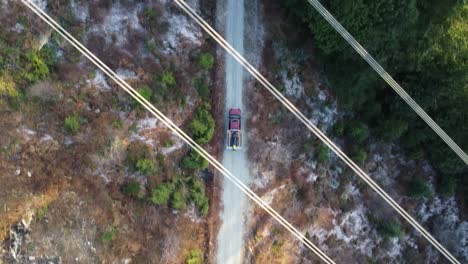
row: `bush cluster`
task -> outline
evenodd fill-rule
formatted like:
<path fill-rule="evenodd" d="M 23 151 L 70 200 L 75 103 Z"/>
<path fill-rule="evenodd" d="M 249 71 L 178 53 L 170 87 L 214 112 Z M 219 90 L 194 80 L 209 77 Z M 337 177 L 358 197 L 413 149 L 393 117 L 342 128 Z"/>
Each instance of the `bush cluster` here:
<path fill-rule="evenodd" d="M 190 123 L 189 127 L 194 140 L 199 144 L 206 144 L 210 142 L 213 136 L 215 129 L 215 123 L 213 118 L 210 113 L 206 108 L 207 107 L 203 107 L 198 109 L 195 119 Z"/>
<path fill-rule="evenodd" d="M 186 208 L 188 202 L 192 201 L 202 216 L 206 216 L 209 210 L 209 200 L 205 193 L 205 188 L 203 183 L 199 179 L 192 177 L 183 178 L 179 176 L 172 180 L 164 182 L 160 184 L 152 190 L 151 194 L 150 201 L 156 205 L 169 206 L 174 209 L 178 210 L 182 210 Z"/>
<path fill-rule="evenodd" d="M 199 155 L 196 151 L 192 150 L 191 150 L 187 156 L 186 156 L 182 159 L 181 164 L 182 168 L 189 170 L 204 169 L 208 167 L 208 161 Z"/>
<path fill-rule="evenodd" d="M 467 61 L 468 55 L 468 47 L 465 36 L 468 29 L 468 5 L 462 1 L 453 1 L 445 2 L 434 0 L 396 1 L 374 0 L 351 1 L 343 0 L 328 0 L 327 7 L 370 53 L 375 58 L 382 64 L 414 99 L 454 140 L 464 151 L 468 150 L 468 126 L 461 125 L 468 123 Z M 316 11 L 299 0 L 280 1 L 289 11 L 294 20 L 309 28 L 321 53 L 325 71 L 336 94 L 340 105 L 349 110 L 374 133 L 382 140 L 390 142 L 399 140 L 412 158 L 421 158 L 425 152 L 433 165 L 442 175 L 442 178 L 453 177 L 464 183 L 468 167 L 407 105 L 365 62 L 322 17 L 315 15 Z M 360 125 L 346 132 L 354 140 L 361 143 L 368 134 L 364 126 Z M 457 186 L 462 191 L 467 190 L 465 183 Z M 443 188 L 452 189 L 453 184 L 448 184 Z M 440 180 L 440 184 L 448 182 Z M 393 32 L 388 35 L 383 32 Z"/>

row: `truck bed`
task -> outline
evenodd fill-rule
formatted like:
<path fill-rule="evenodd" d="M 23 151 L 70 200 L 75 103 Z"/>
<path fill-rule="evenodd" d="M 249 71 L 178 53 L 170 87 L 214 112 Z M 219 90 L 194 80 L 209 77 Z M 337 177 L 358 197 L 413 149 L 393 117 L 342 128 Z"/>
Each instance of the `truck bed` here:
<path fill-rule="evenodd" d="M 233 144 L 234 146 L 236 137 L 237 134 L 238 141 L 236 147 L 236 149 L 241 149 L 242 147 L 242 138 L 241 131 L 239 130 L 228 130 L 227 133 L 227 144 L 226 148 L 229 149 L 233 149 Z"/>

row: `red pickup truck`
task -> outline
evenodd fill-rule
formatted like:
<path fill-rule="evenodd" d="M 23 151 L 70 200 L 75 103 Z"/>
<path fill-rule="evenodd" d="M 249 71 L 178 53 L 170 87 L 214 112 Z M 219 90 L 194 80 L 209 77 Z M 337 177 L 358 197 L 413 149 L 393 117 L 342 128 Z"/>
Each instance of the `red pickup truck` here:
<path fill-rule="evenodd" d="M 227 149 L 232 149 L 235 151 L 236 149 L 240 149 L 242 145 L 241 134 L 241 110 L 237 108 L 231 108 L 229 111 L 229 123 L 227 133 Z"/>

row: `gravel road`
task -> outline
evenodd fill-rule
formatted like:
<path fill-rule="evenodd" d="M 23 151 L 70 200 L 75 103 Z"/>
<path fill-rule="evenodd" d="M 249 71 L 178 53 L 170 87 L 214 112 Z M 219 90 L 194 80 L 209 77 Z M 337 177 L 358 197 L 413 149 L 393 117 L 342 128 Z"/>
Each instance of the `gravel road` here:
<path fill-rule="evenodd" d="M 249 203 L 248 198 L 233 184 L 224 177 L 222 200 L 224 208 L 221 217 L 222 223 L 218 238 L 217 263 L 230 264 L 242 263 L 243 255 L 244 230 L 245 218 Z M 243 111 L 242 122 L 242 133 L 245 134 L 245 109 L 243 105 L 243 68 L 230 55 L 226 54 L 226 94 L 225 117 L 230 108 L 239 108 Z M 244 0 L 226 0 L 227 2 L 225 17 L 225 39 L 238 51 L 242 54 L 244 53 Z M 247 153 L 246 151 L 247 147 L 246 137 L 243 137 L 243 148 L 234 152 L 231 150 L 225 150 L 223 157 L 223 165 L 244 183 L 249 184 L 251 179 L 248 168 Z M 224 0 L 218 2 L 224 5 Z"/>

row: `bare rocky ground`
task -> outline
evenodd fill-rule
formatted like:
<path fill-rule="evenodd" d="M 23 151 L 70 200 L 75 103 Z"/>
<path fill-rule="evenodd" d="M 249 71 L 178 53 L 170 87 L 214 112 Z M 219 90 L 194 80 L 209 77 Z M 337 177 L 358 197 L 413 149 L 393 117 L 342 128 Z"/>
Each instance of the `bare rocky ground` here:
<path fill-rule="evenodd" d="M 251 172 L 255 178 L 253 186 L 271 206 L 302 231 L 329 256 L 338 263 L 444 263 L 445 259 L 372 190 L 330 152 L 325 160 L 320 158 L 320 142 L 291 114 L 259 84 L 252 84 L 248 90 L 248 109 L 251 114 L 248 124 L 248 138 L 250 147 Z M 332 127 L 346 115 L 336 101 L 317 60 L 311 39 L 304 41 L 304 35 L 309 33 L 298 28 L 293 28 L 286 23 L 287 16 L 275 1 L 262 1 L 258 9 L 264 22 L 262 26 L 254 23 L 245 27 L 248 32 L 265 32 L 261 72 L 325 133 L 346 152 L 353 143 L 343 137 L 333 137 Z M 435 173 L 426 161 L 410 161 L 397 146 L 381 143 L 376 139 L 371 139 L 368 157 L 360 166 L 461 261 L 468 261 L 467 247 L 468 221 L 460 210 L 454 197 L 413 198 L 407 195 L 405 184 L 413 174 L 418 174 L 432 186 Z M 314 263 L 319 260 L 258 207 L 253 207 L 249 224 L 251 228 L 247 241 L 248 263 Z M 381 232 L 382 223 L 395 222 L 401 229 L 396 236 L 387 236 Z"/>
<path fill-rule="evenodd" d="M 56 73 L 26 89 L 26 101 L 19 110 L 13 111 L 4 104 L 0 104 L 0 225 L 0 240 L 2 244 L 0 263 L 184 263 L 191 250 L 200 249 L 206 260 L 213 255 L 211 243 L 218 212 L 215 206 L 206 217 L 200 217 L 191 203 L 183 212 L 152 205 L 144 201 L 123 196 L 121 185 L 135 179 L 141 186 L 141 196 L 145 196 L 156 184 L 180 174 L 179 161 L 188 151 L 187 147 L 157 120 L 139 109 L 132 108 L 133 103 L 123 91 L 68 44 L 53 34 L 48 27 L 17 1 L 2 1 L 0 11 L 1 30 L 0 37 L 9 44 L 23 50 L 38 49 L 58 38 Z M 57 19 L 101 59 L 134 87 L 148 85 L 155 74 L 171 70 L 177 83 L 177 92 L 168 100 L 154 103 L 178 125 L 184 127 L 192 119 L 201 100 L 193 85 L 193 79 L 201 76 L 196 60 L 201 51 L 212 52 L 212 46 L 194 23 L 186 17 L 169 1 L 98 1 L 71 0 L 67 1 L 34 1 L 43 9 Z M 165 156 L 158 164 L 158 176 L 146 177 L 130 171 L 124 165 L 125 151 L 130 142 L 145 142 L 157 156 Z M 63 119 L 76 112 L 83 120 L 79 132 L 72 136 L 63 129 Z M 148 7 L 156 11 L 156 25 L 149 25 L 143 21 Z M 205 177 L 208 196 L 214 199 L 213 182 L 211 177 Z M 188 1 L 191 6 L 199 6 L 199 1 Z M 207 146 L 210 151 L 217 147 Z"/>

